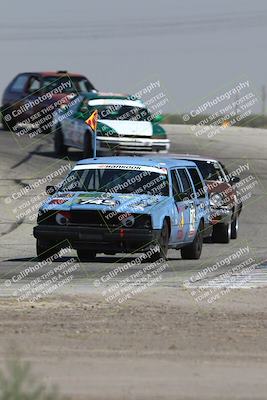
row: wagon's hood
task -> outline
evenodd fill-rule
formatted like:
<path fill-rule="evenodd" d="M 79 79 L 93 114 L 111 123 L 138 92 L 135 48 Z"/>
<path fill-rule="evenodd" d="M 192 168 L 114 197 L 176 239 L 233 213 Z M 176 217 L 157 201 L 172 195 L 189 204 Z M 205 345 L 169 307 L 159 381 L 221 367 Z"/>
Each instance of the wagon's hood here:
<path fill-rule="evenodd" d="M 206 183 L 208 188 L 208 192 L 211 193 L 221 193 L 224 197 L 226 201 L 225 204 L 232 204 L 232 203 L 237 201 L 235 192 L 230 184 L 226 182 L 222 182 L 215 180 L 206 180 Z"/>
<path fill-rule="evenodd" d="M 102 124 L 104 129 L 107 127 L 113 130 L 118 134 L 124 136 L 152 136 L 153 132 L 153 127 L 151 122 L 143 121 L 134 121 L 112 120 L 108 120 L 104 119 L 106 120 L 99 120 L 100 124 L 99 125 L 100 128 Z"/>
<path fill-rule="evenodd" d="M 166 202 L 167 197 L 163 196 L 157 196 L 142 194 L 125 194 L 97 192 L 58 192 L 43 203 L 41 209 L 46 210 L 62 210 L 66 211 L 79 210 L 92 210 L 111 211 L 133 213 L 150 213 L 154 209 L 162 204 L 162 202 Z"/>

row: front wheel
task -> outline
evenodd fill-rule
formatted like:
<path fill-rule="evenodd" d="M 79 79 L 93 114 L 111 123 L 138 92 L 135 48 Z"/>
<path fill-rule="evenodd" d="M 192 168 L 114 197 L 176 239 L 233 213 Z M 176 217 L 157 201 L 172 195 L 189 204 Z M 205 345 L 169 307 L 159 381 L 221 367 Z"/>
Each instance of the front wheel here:
<path fill-rule="evenodd" d="M 236 239 L 237 237 L 239 225 L 238 217 L 234 217 L 236 218 L 232 221 L 231 226 L 231 239 Z"/>
<path fill-rule="evenodd" d="M 88 131 L 86 133 L 85 131 L 84 141 L 83 154 L 84 158 L 89 158 L 93 157 L 93 147 L 92 143 L 93 139 L 92 135 L 96 133 L 92 133 Z"/>
<path fill-rule="evenodd" d="M 193 242 L 189 245 L 182 248 L 181 251 L 181 255 L 182 259 L 199 259 L 201 255 L 203 243 L 203 226 L 201 223 L 199 226 Z"/>
<path fill-rule="evenodd" d="M 214 243 L 224 243 L 226 244 L 230 242 L 231 230 L 231 225 L 229 224 L 220 223 L 215 225 L 214 224 L 213 230 L 212 239 Z"/>
<path fill-rule="evenodd" d="M 57 156 L 66 156 L 68 152 L 68 148 L 64 143 L 64 138 L 63 133 L 59 124 L 56 128 L 54 139 L 54 149 Z"/>

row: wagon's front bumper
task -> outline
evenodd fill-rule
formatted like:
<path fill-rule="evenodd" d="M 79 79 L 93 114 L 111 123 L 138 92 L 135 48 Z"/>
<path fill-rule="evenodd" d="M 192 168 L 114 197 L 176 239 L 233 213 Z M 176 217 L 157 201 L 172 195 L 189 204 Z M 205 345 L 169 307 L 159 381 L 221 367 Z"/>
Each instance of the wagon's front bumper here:
<path fill-rule="evenodd" d="M 35 238 L 38 238 L 48 246 L 63 242 L 67 242 L 75 249 L 81 249 L 92 250 L 98 252 L 128 252 L 135 251 L 140 248 L 145 248 L 150 246 L 152 242 L 158 243 L 160 236 L 160 230 L 154 229 L 140 229 L 122 228 L 112 229 L 100 227 L 70 226 L 64 226 L 42 225 L 42 224 L 34 227 L 33 233 Z"/>
<path fill-rule="evenodd" d="M 128 136 L 122 137 L 105 137 L 97 136 L 98 146 L 99 149 L 105 151 L 109 150 L 112 151 L 149 151 L 153 152 L 162 151 L 168 151 L 170 146 L 170 139 L 160 139 L 148 137 L 126 137 Z"/>
<path fill-rule="evenodd" d="M 211 223 L 214 225 L 220 223 L 228 224 L 232 222 L 232 211 L 231 209 L 221 208 L 211 208 Z"/>

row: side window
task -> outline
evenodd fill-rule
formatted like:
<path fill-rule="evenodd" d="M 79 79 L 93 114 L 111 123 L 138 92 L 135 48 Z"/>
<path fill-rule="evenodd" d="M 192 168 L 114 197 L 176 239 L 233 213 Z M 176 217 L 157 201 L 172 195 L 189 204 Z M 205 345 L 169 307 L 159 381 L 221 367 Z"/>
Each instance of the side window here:
<path fill-rule="evenodd" d="M 222 181 L 226 180 L 224 178 L 223 171 L 221 169 L 220 165 L 218 163 L 214 162 L 213 165 L 213 169 L 217 172 L 214 175 L 213 179 Z"/>
<path fill-rule="evenodd" d="M 172 189 L 173 193 L 173 196 L 177 202 L 178 200 L 179 202 L 179 196 L 182 191 L 180 185 L 179 181 L 178 180 L 176 175 L 175 170 L 171 170 Z"/>
<path fill-rule="evenodd" d="M 229 177 L 229 173 L 224 164 L 220 163 L 219 164 L 219 165 L 223 171 L 224 175 L 225 175 L 224 180 L 227 181 Z"/>
<path fill-rule="evenodd" d="M 198 199 L 199 198 L 203 198 L 205 197 L 205 193 L 204 186 L 203 186 L 201 178 L 196 168 L 189 168 L 188 170 L 191 178 L 194 184 Z"/>
<path fill-rule="evenodd" d="M 11 91 L 14 92 L 23 92 L 25 87 L 28 80 L 28 75 L 19 75 L 15 80 L 13 83 L 11 87 Z"/>
<path fill-rule="evenodd" d="M 32 76 L 30 79 L 28 87 L 28 92 L 31 93 L 32 93 L 40 89 L 41 85 L 39 78 Z"/>
<path fill-rule="evenodd" d="M 183 190 L 189 198 L 194 198 L 194 191 L 192 185 L 185 169 L 178 169 L 177 171 L 179 175 L 183 186 Z"/>

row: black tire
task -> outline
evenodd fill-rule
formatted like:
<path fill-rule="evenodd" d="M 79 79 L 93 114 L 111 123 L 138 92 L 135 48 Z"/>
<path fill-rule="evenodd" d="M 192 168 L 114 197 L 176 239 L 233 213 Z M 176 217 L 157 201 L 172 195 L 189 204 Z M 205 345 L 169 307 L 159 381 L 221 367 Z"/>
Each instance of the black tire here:
<path fill-rule="evenodd" d="M 231 226 L 231 239 L 237 239 L 238 232 L 239 226 L 239 224 L 238 217 L 234 217 L 236 218 L 232 221 Z"/>
<path fill-rule="evenodd" d="M 181 255 L 182 259 L 199 259 L 201 255 L 202 251 L 203 241 L 203 225 L 202 222 L 199 226 L 193 242 L 189 245 L 182 248 L 181 251 Z"/>
<path fill-rule="evenodd" d="M 160 234 L 159 242 L 154 244 L 152 248 L 153 248 L 157 246 L 159 250 L 151 256 L 151 261 L 156 261 L 162 258 L 163 260 L 167 260 L 167 256 L 169 240 L 170 233 L 168 224 L 166 219 L 164 219 L 162 228 Z"/>
<path fill-rule="evenodd" d="M 83 154 L 84 158 L 92 158 L 93 156 L 93 135 L 94 133 L 87 131 L 86 133 L 85 131 L 84 139 Z"/>
<path fill-rule="evenodd" d="M 96 252 L 92 251 L 82 250 L 77 250 L 77 253 L 78 257 L 81 262 L 85 262 L 94 261 L 96 256 Z"/>
<path fill-rule="evenodd" d="M 50 246 L 50 247 L 39 239 L 37 239 L 36 242 L 36 252 L 38 261 L 43 261 L 57 253 L 60 250 L 59 247 L 58 247 L 54 245 Z"/>
<path fill-rule="evenodd" d="M 57 125 L 54 135 L 54 146 L 55 154 L 58 156 L 66 156 L 68 153 L 68 148 L 64 143 L 64 139 L 62 131 L 60 125 Z"/>
<path fill-rule="evenodd" d="M 212 238 L 213 242 L 216 243 L 224 243 L 226 244 L 230 242 L 231 230 L 231 225 L 229 224 L 220 223 L 215 225 L 214 225 L 213 229 Z"/>

